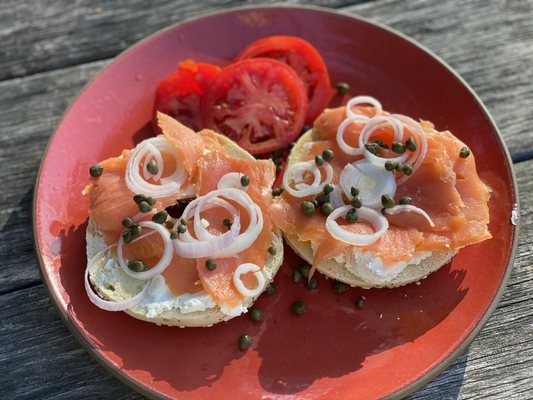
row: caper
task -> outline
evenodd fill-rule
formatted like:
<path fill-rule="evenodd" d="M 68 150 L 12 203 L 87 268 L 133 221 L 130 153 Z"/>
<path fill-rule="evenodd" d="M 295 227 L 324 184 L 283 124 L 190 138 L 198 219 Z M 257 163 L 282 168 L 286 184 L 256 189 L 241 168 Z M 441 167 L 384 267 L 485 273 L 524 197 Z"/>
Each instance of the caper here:
<path fill-rule="evenodd" d="M 305 304 L 301 301 L 296 301 L 292 304 L 291 308 L 292 312 L 296 314 L 300 315 L 304 314 L 305 310 Z"/>
<path fill-rule="evenodd" d="M 386 161 L 384 165 L 385 169 L 388 171 L 393 171 L 395 168 L 395 163 L 391 161 Z"/>
<path fill-rule="evenodd" d="M 404 144 L 400 142 L 393 142 L 391 148 L 393 152 L 398 153 L 404 153 L 406 149 Z"/>
<path fill-rule="evenodd" d="M 132 218 L 127 218 L 122 221 L 123 228 L 132 228 L 135 224 L 135 223 Z"/>
<path fill-rule="evenodd" d="M 135 272 L 141 272 L 146 270 L 147 268 L 146 264 L 141 260 L 130 260 L 132 261 L 128 261 L 127 265 L 129 269 Z"/>
<path fill-rule="evenodd" d="M 305 215 L 310 216 L 314 214 L 315 212 L 315 206 L 312 202 L 308 201 L 303 201 L 301 204 L 301 209 L 302 211 Z"/>
<path fill-rule="evenodd" d="M 375 155 L 379 155 L 378 154 L 380 150 L 380 146 L 374 143 L 368 143 L 364 145 L 367 150 L 371 153 Z"/>
<path fill-rule="evenodd" d="M 169 229 L 172 229 L 175 225 L 177 221 L 174 219 L 172 218 L 170 219 L 165 222 L 165 226 Z"/>
<path fill-rule="evenodd" d="M 285 190 L 281 187 L 279 187 L 272 190 L 272 196 L 275 197 L 280 196 L 284 191 Z"/>
<path fill-rule="evenodd" d="M 258 308 L 254 307 L 255 308 L 251 308 L 249 312 L 249 316 L 252 321 L 259 321 L 263 319 L 263 315 L 262 311 Z"/>
<path fill-rule="evenodd" d="M 240 178 L 240 182 L 243 187 L 245 187 L 249 185 L 250 184 L 250 180 L 249 176 L 245 175 L 244 175 Z"/>
<path fill-rule="evenodd" d="M 359 296 L 355 301 L 355 305 L 358 309 L 362 309 L 364 305 L 364 300 L 362 296 Z"/>
<path fill-rule="evenodd" d="M 470 153 L 471 153 L 469 148 L 465 146 L 461 148 L 459 153 L 459 157 L 464 158 L 465 158 L 469 157 Z"/>
<path fill-rule="evenodd" d="M 361 208 L 362 206 L 362 200 L 357 196 L 355 196 L 351 199 L 350 204 L 355 208 Z"/>
<path fill-rule="evenodd" d="M 412 152 L 416 150 L 416 142 L 415 142 L 413 137 L 412 136 L 408 138 L 405 144 L 406 148 L 410 151 Z"/>
<path fill-rule="evenodd" d="M 324 164 L 324 160 L 322 156 L 320 155 L 316 155 L 315 157 L 315 161 L 316 165 L 320 166 Z"/>
<path fill-rule="evenodd" d="M 332 290 L 336 293 L 342 293 L 348 290 L 348 285 L 345 283 L 337 281 L 335 281 L 332 286 Z"/>
<path fill-rule="evenodd" d="M 122 238 L 124 243 L 127 244 L 131 242 L 133 238 L 131 231 L 124 231 L 122 234 Z"/>
<path fill-rule="evenodd" d="M 325 184 L 323 188 L 323 193 L 326 194 L 330 194 L 334 189 L 332 185 L 330 184 Z"/>
<path fill-rule="evenodd" d="M 152 221 L 160 224 L 164 224 L 168 217 L 168 213 L 164 210 L 161 211 L 157 213 L 152 216 Z"/>
<path fill-rule="evenodd" d="M 395 204 L 394 200 L 391 196 L 387 194 L 383 194 L 381 197 L 381 202 L 384 208 L 389 208 L 394 206 Z"/>
<path fill-rule="evenodd" d="M 140 236 L 142 233 L 142 227 L 139 225 L 134 225 L 131 229 L 132 235 L 135 237 Z"/>
<path fill-rule="evenodd" d="M 350 91 L 350 87 L 348 83 L 344 82 L 338 82 L 336 85 L 339 93 L 344 94 L 348 93 Z"/>
<path fill-rule="evenodd" d="M 144 195 L 140 194 L 137 194 L 133 196 L 133 199 L 136 204 L 140 204 L 142 201 L 146 201 L 146 197 Z"/>
<path fill-rule="evenodd" d="M 357 212 L 355 208 L 353 208 L 349 210 L 346 215 L 346 221 L 350 223 L 353 223 L 357 221 L 358 219 L 358 217 Z"/>
<path fill-rule="evenodd" d="M 178 229 L 177 227 L 177 232 L 180 234 L 184 234 L 187 230 L 187 226 L 185 225 L 179 224 Z"/>
<path fill-rule="evenodd" d="M 103 167 L 99 165 L 94 165 L 89 168 L 89 172 L 92 177 L 99 177 L 102 175 L 103 171 Z"/>
<path fill-rule="evenodd" d="M 322 154 L 322 158 L 326 161 L 329 161 L 333 159 L 334 157 L 334 152 L 330 149 L 325 149 Z"/>
<path fill-rule="evenodd" d="M 252 345 L 253 339 L 251 336 L 244 334 L 242 334 L 239 338 L 238 344 L 241 351 L 244 351 L 248 349 Z"/>
<path fill-rule="evenodd" d="M 397 171 L 402 172 L 404 165 L 400 162 L 395 162 L 394 165 L 394 169 Z"/>
<path fill-rule="evenodd" d="M 299 269 L 294 269 L 293 272 L 293 281 L 294 283 L 298 283 L 301 282 L 302 278 L 303 278 L 301 273 Z"/>
<path fill-rule="evenodd" d="M 159 168 L 156 161 L 153 159 L 151 159 L 146 166 L 149 173 L 153 174 L 151 175 L 155 175 L 159 172 Z"/>
<path fill-rule="evenodd" d="M 170 234 L 170 239 L 174 240 L 178 238 L 178 232 L 174 231 L 173 230 Z"/>
<path fill-rule="evenodd" d="M 412 166 L 406 164 L 402 167 L 402 171 L 405 175 L 410 176 L 413 172 L 413 170 Z"/>
<path fill-rule="evenodd" d="M 319 206 L 320 206 L 325 203 L 330 201 L 330 197 L 329 194 L 321 193 L 323 194 L 318 195 L 315 200 L 316 200 Z"/>
<path fill-rule="evenodd" d="M 351 187 L 350 192 L 352 196 L 353 197 L 358 196 L 360 192 L 358 191 L 360 190 L 355 187 Z"/>
<path fill-rule="evenodd" d="M 316 278 L 314 277 L 312 277 L 312 278 L 308 280 L 307 285 L 309 289 L 316 289 L 318 286 L 318 282 Z"/>
<path fill-rule="evenodd" d="M 141 201 L 138 206 L 140 211 L 144 213 L 151 211 L 151 206 L 145 201 Z"/>
<path fill-rule="evenodd" d="M 320 208 L 321 213 L 325 216 L 329 216 L 334 210 L 334 209 L 333 205 L 329 202 L 326 202 L 322 204 Z"/>
<path fill-rule="evenodd" d="M 146 198 L 146 202 L 151 206 L 152 206 L 156 203 L 156 199 L 154 197 L 150 196 L 149 196 L 147 197 Z"/>
<path fill-rule="evenodd" d="M 207 259 L 205 263 L 206 268 L 210 271 L 214 271 L 217 267 L 217 266 L 215 261 L 211 259 Z"/>
<path fill-rule="evenodd" d="M 299 270 L 303 278 L 307 279 L 309 276 L 310 270 L 310 266 L 306 264 L 300 266 L 298 270 Z"/>
<path fill-rule="evenodd" d="M 273 295 L 276 291 L 276 285 L 272 282 L 267 286 L 266 291 L 266 293 L 269 295 Z"/>
<path fill-rule="evenodd" d="M 270 246 L 268 249 L 268 253 L 271 255 L 276 255 L 277 253 L 277 251 L 275 247 L 274 246 Z"/>
<path fill-rule="evenodd" d="M 407 196 L 404 196 L 400 198 L 399 203 L 401 205 L 407 205 L 411 204 L 411 197 Z"/>

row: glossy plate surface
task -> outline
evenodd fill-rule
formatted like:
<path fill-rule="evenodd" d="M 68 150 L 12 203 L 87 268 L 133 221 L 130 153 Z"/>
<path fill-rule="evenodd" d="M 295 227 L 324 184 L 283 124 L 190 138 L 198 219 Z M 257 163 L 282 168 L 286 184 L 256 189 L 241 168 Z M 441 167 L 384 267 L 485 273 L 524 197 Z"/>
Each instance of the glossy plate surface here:
<path fill-rule="evenodd" d="M 184 22 L 152 36 L 124 53 L 87 85 L 65 115 L 49 145 L 36 186 L 34 229 L 43 277 L 66 324 L 89 352 L 124 381 L 148 396 L 186 399 L 307 398 L 374 398 L 405 395 L 433 378 L 461 352 L 477 333 L 494 308 L 508 278 L 516 245 L 516 227 L 509 222 L 517 197 L 510 160 L 494 124 L 475 95 L 445 64 L 410 40 L 390 30 L 351 16 L 312 8 L 264 7 L 237 9 Z M 301 261 L 288 250 L 284 265 L 275 280 L 279 290 L 273 296 L 264 295 L 256 302 L 266 315 L 262 323 L 252 323 L 246 315 L 211 328 L 197 329 L 166 328 L 138 321 L 122 313 L 110 313 L 94 307 L 84 292 L 85 241 L 88 201 L 81 193 L 87 182 L 89 166 L 141 141 L 147 134 L 156 84 L 183 59 L 221 62 L 230 59 L 254 39 L 274 34 L 297 35 L 313 43 L 324 57 L 334 82 L 348 81 L 356 94 L 368 94 L 380 99 L 387 110 L 433 121 L 439 130 L 449 129 L 474 150 L 481 178 L 493 189 L 490 205 L 492 240 L 463 249 L 454 260 L 419 284 L 391 290 L 371 290 L 351 289 L 339 295 L 331 292 L 331 281 L 319 278 L 319 289 L 312 292 L 291 282 L 292 268 Z M 245 353 L 238 350 L 237 341 L 242 332 L 254 336 L 253 347 Z M 303 299 L 308 310 L 300 317 L 290 313 L 290 303 Z M 366 297 L 364 309 L 357 309 L 353 303 L 360 294 Z"/>

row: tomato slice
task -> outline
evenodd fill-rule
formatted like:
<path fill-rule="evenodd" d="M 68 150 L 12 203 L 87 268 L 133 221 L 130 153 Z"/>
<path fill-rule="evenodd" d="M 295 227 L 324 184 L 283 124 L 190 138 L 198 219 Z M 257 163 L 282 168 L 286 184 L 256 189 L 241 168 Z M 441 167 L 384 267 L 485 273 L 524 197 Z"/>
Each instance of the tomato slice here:
<path fill-rule="evenodd" d="M 200 107 L 201 101 L 214 78 L 220 73 L 221 69 L 217 66 L 206 63 L 196 63 L 191 60 L 186 60 L 179 64 L 178 69 L 163 79 L 158 85 L 156 91 L 152 122 L 153 127 L 156 132 L 160 131 L 157 125 L 156 115 L 158 110 L 175 118 L 183 124 L 196 131 L 202 129 L 201 122 Z"/>
<path fill-rule="evenodd" d="M 295 72 L 288 66 L 276 60 L 258 58 L 236 62 L 225 67 L 214 80 L 202 103 L 202 112 L 204 119 L 204 126 L 226 135 L 252 154 L 261 154 L 283 147 L 297 138 L 304 124 L 307 110 L 307 98 L 304 84 Z"/>
<path fill-rule="evenodd" d="M 330 81 L 329 74 L 325 63 L 318 51 L 308 42 L 300 38 L 291 36 L 272 36 L 255 41 L 247 46 L 236 58 L 240 60 L 259 57 L 275 59 L 288 65 L 296 71 L 304 83 L 307 93 L 309 106 L 306 119 L 306 123 L 311 124 L 320 114 L 328 104 L 331 96 Z"/>

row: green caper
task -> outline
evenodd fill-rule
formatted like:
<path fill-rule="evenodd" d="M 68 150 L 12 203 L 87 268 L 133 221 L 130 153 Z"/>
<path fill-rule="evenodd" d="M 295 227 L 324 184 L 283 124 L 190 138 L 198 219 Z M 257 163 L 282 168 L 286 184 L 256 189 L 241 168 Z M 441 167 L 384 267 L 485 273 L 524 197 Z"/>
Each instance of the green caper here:
<path fill-rule="evenodd" d="M 333 205 L 329 202 L 326 202 L 322 204 L 320 208 L 321 213 L 325 216 L 329 216 L 334 210 L 334 209 Z"/>
<path fill-rule="evenodd" d="M 352 196 L 353 197 L 358 196 L 360 192 L 358 191 L 360 190 L 355 187 L 351 187 L 350 192 Z"/>
<path fill-rule="evenodd" d="M 268 249 L 268 253 L 271 255 L 276 255 L 277 253 L 277 251 L 275 247 L 274 246 L 270 246 Z"/>
<path fill-rule="evenodd" d="M 320 206 L 325 203 L 330 201 L 330 197 L 329 194 L 321 193 L 323 194 L 318 195 L 315 199 L 319 206 Z"/>
<path fill-rule="evenodd" d="M 325 149 L 322 154 L 322 158 L 326 161 L 329 161 L 333 159 L 334 157 L 334 152 L 330 149 Z"/>
<path fill-rule="evenodd" d="M 138 206 L 140 211 L 144 213 L 151 211 L 151 206 L 145 201 L 141 201 Z"/>
<path fill-rule="evenodd" d="M 266 291 L 266 293 L 269 295 L 273 295 L 276 291 L 276 285 L 272 282 L 267 286 Z"/>
<path fill-rule="evenodd" d="M 316 165 L 320 166 L 324 164 L 324 160 L 322 156 L 320 155 L 316 155 L 315 157 L 315 161 Z"/>
<path fill-rule="evenodd" d="M 159 172 L 159 168 L 157 162 L 153 159 L 151 159 L 146 166 L 149 173 L 153 174 L 151 175 L 155 175 Z"/>
<path fill-rule="evenodd" d="M 305 310 L 305 304 L 301 301 L 296 301 L 292 304 L 291 308 L 292 312 L 296 314 L 300 315 L 304 314 Z"/>
<path fill-rule="evenodd" d="M 346 221 L 349 223 L 353 223 L 357 221 L 358 219 L 358 217 L 357 212 L 355 208 L 353 208 L 349 210 L 346 215 Z"/>
<path fill-rule="evenodd" d="M 275 197 L 280 196 L 284 191 L 285 190 L 281 187 L 279 187 L 272 190 L 272 196 Z"/>
<path fill-rule="evenodd" d="M 89 168 L 89 172 L 92 177 L 99 177 L 102 175 L 103 171 L 103 167 L 99 165 L 93 165 Z"/>
<path fill-rule="evenodd" d="M 146 202 L 151 206 L 152 206 L 156 203 L 156 199 L 155 198 L 151 196 L 147 196 L 146 198 Z"/>
<path fill-rule="evenodd" d="M 325 184 L 323 188 L 323 193 L 327 195 L 328 194 L 329 194 L 334 191 L 334 189 L 332 185 L 330 184 Z"/>
<path fill-rule="evenodd" d="M 206 268 L 210 271 L 214 271 L 217 267 L 216 262 L 214 260 L 210 259 L 207 259 L 205 263 Z"/>
<path fill-rule="evenodd" d="M 142 227 L 139 225 L 135 225 L 131 228 L 131 232 L 134 237 L 140 236 L 142 233 Z"/>
<path fill-rule="evenodd" d="M 244 351 L 251 347 L 253 340 L 254 339 L 250 336 L 245 334 L 242 334 L 239 338 L 238 345 L 240 350 L 243 351 Z"/>
<path fill-rule="evenodd" d="M 335 281 L 332 286 L 332 290 L 336 293 L 342 293 L 348 290 L 349 286 L 345 283 L 337 281 Z"/>
<path fill-rule="evenodd" d="M 174 240 L 178 238 L 178 232 L 174 231 L 173 230 L 170 234 L 170 239 Z"/>
<path fill-rule="evenodd" d="M 360 196 L 355 196 L 351 199 L 350 204 L 355 208 L 361 208 L 362 206 L 362 200 L 358 197 Z"/>
<path fill-rule="evenodd" d="M 362 296 L 359 296 L 355 301 L 355 305 L 358 309 L 362 309 L 364 306 L 364 300 Z"/>
<path fill-rule="evenodd" d="M 165 222 L 165 226 L 169 229 L 172 229 L 175 225 L 177 221 L 175 221 L 177 220 L 172 218 L 170 219 Z"/>
<path fill-rule="evenodd" d="M 306 264 L 304 264 L 298 268 L 299 271 L 303 278 L 307 279 L 309 276 L 310 270 L 310 266 Z"/>
<path fill-rule="evenodd" d="M 407 165 L 407 164 L 402 167 L 402 171 L 405 175 L 409 176 L 413 173 L 413 169 L 411 165 Z"/>
<path fill-rule="evenodd" d="M 407 196 L 404 196 L 400 198 L 399 203 L 401 205 L 407 205 L 411 204 L 411 197 Z"/>
<path fill-rule="evenodd" d="M 395 163 L 391 161 L 386 161 L 384 165 L 385 169 L 388 171 L 393 171 L 395 168 Z"/>
<path fill-rule="evenodd" d="M 404 153 L 406 149 L 404 144 L 400 142 L 393 142 L 391 148 L 393 152 L 398 153 Z"/>
<path fill-rule="evenodd" d="M 232 224 L 230 219 L 228 218 L 227 218 L 223 220 L 223 226 L 227 227 L 228 229 L 230 228 Z"/>
<path fill-rule="evenodd" d="M 141 194 L 137 194 L 133 196 L 133 199 L 136 204 L 140 204 L 142 201 L 146 201 L 146 196 L 145 196 Z"/>
<path fill-rule="evenodd" d="M 410 151 L 412 152 L 416 150 L 416 142 L 415 142 L 413 137 L 412 136 L 408 138 L 405 144 L 406 148 Z"/>
<path fill-rule="evenodd" d="M 186 226 L 187 226 L 187 220 L 185 218 L 181 218 L 180 220 L 180 224 Z"/>
<path fill-rule="evenodd" d="M 276 173 L 278 173 L 278 174 L 283 170 L 283 166 L 280 164 L 281 165 L 276 165 Z"/>
<path fill-rule="evenodd" d="M 380 146 L 374 143 L 368 143 L 364 145 L 367 150 L 371 153 L 375 155 L 378 155 L 380 150 Z"/>
<path fill-rule="evenodd" d="M 141 260 L 132 260 L 127 262 L 127 265 L 129 269 L 135 272 L 141 272 L 146 270 L 147 268 L 146 264 Z"/>
<path fill-rule="evenodd" d="M 381 202 L 384 208 L 389 208 L 394 206 L 395 204 L 394 200 L 391 196 L 387 194 L 383 194 L 381 197 Z"/>
<path fill-rule="evenodd" d="M 339 93 L 344 94 L 348 93 L 350 91 L 350 87 L 348 83 L 344 82 L 338 82 L 336 85 Z"/>
<path fill-rule="evenodd" d="M 124 243 L 127 244 L 131 242 L 133 238 L 131 231 L 124 231 L 122 234 L 122 238 Z"/>
<path fill-rule="evenodd" d="M 122 221 L 122 226 L 125 228 L 132 228 L 135 224 L 135 223 L 132 218 L 127 218 Z"/>
<path fill-rule="evenodd" d="M 177 230 L 178 233 L 180 234 L 184 234 L 187 230 L 187 226 L 185 225 L 179 224 Z"/>
<path fill-rule="evenodd" d="M 152 216 L 152 221 L 160 224 L 164 224 L 168 217 L 168 213 L 164 210 L 161 211 L 157 213 Z"/>
<path fill-rule="evenodd" d="M 469 148 L 465 146 L 461 148 L 459 153 L 459 157 L 464 158 L 465 158 L 469 157 L 470 153 L 471 153 Z"/>
<path fill-rule="evenodd" d="M 304 214 L 308 216 L 310 216 L 314 214 L 315 212 L 315 206 L 312 202 L 308 201 L 302 201 L 301 204 L 301 209 Z"/>
<path fill-rule="evenodd" d="M 261 321 L 263 318 L 263 313 L 259 308 L 253 307 L 255 308 L 251 308 L 249 312 L 249 316 L 252 321 Z"/>
<path fill-rule="evenodd" d="M 394 165 L 394 169 L 399 172 L 402 172 L 404 165 L 400 162 L 395 162 Z"/>
<path fill-rule="evenodd" d="M 314 277 L 312 277 L 312 278 L 308 280 L 307 285 L 309 289 L 317 289 L 318 285 L 318 282 L 316 278 Z"/>
<path fill-rule="evenodd" d="M 298 283 L 301 282 L 302 278 L 303 278 L 301 273 L 299 269 L 294 269 L 293 272 L 293 281 L 294 283 Z"/>
<path fill-rule="evenodd" d="M 244 175 L 240 178 L 240 182 L 243 187 L 247 187 L 250 183 L 250 179 L 249 176 L 245 175 Z"/>

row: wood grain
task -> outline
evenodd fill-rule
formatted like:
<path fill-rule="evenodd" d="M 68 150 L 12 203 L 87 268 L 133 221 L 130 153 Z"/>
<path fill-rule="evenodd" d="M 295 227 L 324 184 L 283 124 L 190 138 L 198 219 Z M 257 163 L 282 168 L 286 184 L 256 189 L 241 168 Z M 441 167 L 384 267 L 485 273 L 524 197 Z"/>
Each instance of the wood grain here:
<path fill-rule="evenodd" d="M 92 2 L 88 0 L 26 1 L 5 0 L 0 3 L 0 150 L 0 180 L 2 187 L 0 194 L 0 316 L 0 382 L 3 398 L 142 398 L 110 375 L 85 353 L 60 321 L 40 280 L 34 255 L 31 228 L 31 200 L 36 171 L 48 139 L 64 111 L 83 85 L 118 53 L 143 37 L 177 21 L 197 14 L 236 5 L 266 3 L 262 1 L 208 0 L 157 1 L 125 0 Z M 315 0 L 304 3 L 337 7 L 356 4 L 343 9 L 389 25 L 414 38 L 429 48 L 457 70 L 481 97 L 496 121 L 509 148 L 522 162 L 516 166 L 522 202 L 522 231 L 514 273 L 499 307 L 468 351 L 440 376 L 413 395 L 412 399 L 460 399 L 494 398 L 527 399 L 533 387 L 532 301 L 533 283 L 533 228 L 527 226 L 533 222 L 533 183 L 531 179 L 533 136 L 531 132 L 533 101 L 533 1 L 460 1 L 418 0 L 411 1 L 381 0 L 371 2 Z"/>

